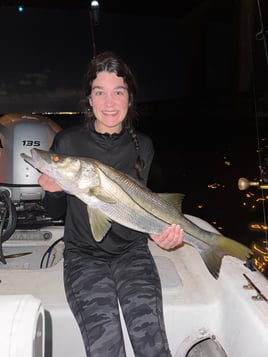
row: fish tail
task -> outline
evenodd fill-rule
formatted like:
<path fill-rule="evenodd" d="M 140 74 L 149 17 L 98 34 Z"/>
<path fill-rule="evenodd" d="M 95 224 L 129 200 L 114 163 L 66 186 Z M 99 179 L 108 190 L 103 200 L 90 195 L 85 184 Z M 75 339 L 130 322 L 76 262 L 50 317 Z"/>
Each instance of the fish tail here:
<path fill-rule="evenodd" d="M 239 242 L 229 238 L 222 236 L 221 235 L 217 241 L 217 248 L 222 250 L 225 254 L 223 255 L 230 255 L 235 257 L 243 261 L 250 257 L 253 253 L 251 249 L 245 245 Z"/>
<path fill-rule="evenodd" d="M 219 275 L 221 265 L 223 256 L 230 255 L 235 257 L 245 262 L 253 253 L 247 246 L 232 239 L 222 236 L 218 236 L 216 246 L 210 247 L 210 249 L 203 251 L 201 254 L 203 260 L 211 274 L 217 279 Z"/>

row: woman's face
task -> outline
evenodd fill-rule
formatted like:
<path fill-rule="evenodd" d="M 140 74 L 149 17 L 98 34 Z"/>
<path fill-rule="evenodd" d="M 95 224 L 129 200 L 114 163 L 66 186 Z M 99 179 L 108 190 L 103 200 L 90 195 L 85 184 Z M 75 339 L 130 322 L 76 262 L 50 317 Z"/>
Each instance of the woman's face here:
<path fill-rule="evenodd" d="M 122 128 L 122 123 L 126 116 L 129 105 L 129 97 L 127 88 L 122 78 L 113 73 L 104 72 L 100 72 L 92 84 L 92 90 L 89 99 L 89 103 L 91 106 L 96 119 L 95 126 L 96 131 L 102 133 L 119 133 Z"/>

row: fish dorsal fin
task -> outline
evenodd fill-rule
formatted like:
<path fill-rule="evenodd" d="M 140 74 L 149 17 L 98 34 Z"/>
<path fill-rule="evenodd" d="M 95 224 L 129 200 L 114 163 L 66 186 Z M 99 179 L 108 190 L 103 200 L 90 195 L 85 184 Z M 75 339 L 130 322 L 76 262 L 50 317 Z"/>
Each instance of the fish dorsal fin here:
<path fill-rule="evenodd" d="M 88 207 L 88 213 L 91 229 L 94 239 L 98 242 L 102 241 L 102 240 L 107 233 L 111 227 L 111 223 L 107 217 L 97 209 L 92 209 Z"/>
<path fill-rule="evenodd" d="M 182 213 L 182 203 L 185 196 L 185 194 L 179 193 L 158 193 L 159 196 L 171 204 L 178 210 L 181 215 Z"/>

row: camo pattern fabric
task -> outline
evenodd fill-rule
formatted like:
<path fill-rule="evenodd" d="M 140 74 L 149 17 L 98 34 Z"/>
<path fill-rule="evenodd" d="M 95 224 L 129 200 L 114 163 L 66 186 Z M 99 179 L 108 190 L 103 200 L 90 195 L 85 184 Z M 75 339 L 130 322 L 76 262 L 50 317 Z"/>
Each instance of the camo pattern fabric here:
<path fill-rule="evenodd" d="M 135 356 L 140 357 L 171 357 L 168 345 L 164 324 L 162 302 L 162 296 L 160 280 L 156 266 L 147 244 L 136 246 L 126 253 L 112 258 L 107 261 L 81 253 L 64 252 L 64 281 L 67 300 L 80 328 L 84 343 L 87 357 L 125 357 L 126 355 L 122 331 L 119 317 L 118 298 L 122 310 Z"/>

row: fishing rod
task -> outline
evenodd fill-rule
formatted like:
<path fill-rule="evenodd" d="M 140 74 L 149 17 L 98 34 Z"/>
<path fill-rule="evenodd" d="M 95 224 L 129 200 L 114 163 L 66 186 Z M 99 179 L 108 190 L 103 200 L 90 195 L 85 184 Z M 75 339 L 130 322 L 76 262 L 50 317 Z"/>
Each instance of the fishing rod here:
<path fill-rule="evenodd" d="M 268 190 L 268 158 L 262 161 L 263 150 L 261 146 L 260 133 L 260 129 L 259 116 L 257 112 L 257 105 L 256 74 L 254 68 L 253 52 L 251 49 L 252 77 L 252 88 L 254 100 L 255 116 L 255 120 L 257 141 L 257 145 L 258 163 L 260 171 L 260 179 L 257 181 L 251 181 L 243 177 L 239 178 L 238 182 L 238 186 L 239 190 L 246 190 L 251 187 L 255 187 L 261 190 L 261 200 L 263 216 L 263 224 L 265 228 L 263 229 L 264 235 L 264 239 L 265 247 L 262 251 L 261 265 L 263 269 L 266 261 L 268 245 L 267 234 L 267 220 L 265 206 L 266 195 L 264 193 L 265 190 Z M 263 42 L 264 53 L 265 59 L 265 63 L 268 69 L 268 53 L 267 38 L 268 32 L 264 25 L 263 17 L 263 13 L 261 5 L 260 0 L 256 0 L 257 2 L 257 10 L 259 17 L 259 22 L 260 30 L 256 34 L 255 39 Z M 256 265 L 258 262 L 258 257 L 256 260 Z"/>
<path fill-rule="evenodd" d="M 238 180 L 238 186 L 239 190 L 245 190 L 252 186 L 256 187 L 262 190 L 268 189 L 268 157 L 266 160 L 262 160 L 261 155 L 263 152 L 260 142 L 261 142 L 260 137 L 260 131 L 258 119 L 257 108 L 256 89 L 256 85 L 254 80 L 255 76 L 254 65 L 252 65 L 253 80 L 252 82 L 253 86 L 253 90 L 255 109 L 256 134 L 257 136 L 257 148 L 258 158 L 260 173 L 260 177 L 261 177 L 259 181 L 250 181 L 243 177 Z M 257 41 L 263 41 L 265 60 L 268 69 L 268 44 L 267 46 L 268 31 L 265 27 L 264 24 L 261 4 L 260 0 L 256 0 L 257 4 L 257 8 L 259 16 L 259 20 L 260 30 L 256 33 L 256 37 L 255 37 Z M 253 56 L 251 50 L 252 62 L 253 64 Z"/>
<path fill-rule="evenodd" d="M 263 151 L 260 144 L 259 125 L 257 114 L 255 115 L 256 119 L 256 127 L 258 143 L 258 148 L 257 153 L 258 151 L 259 162 L 260 176 L 261 178 L 257 187 L 263 190 L 264 190 L 268 189 L 267 182 L 268 184 L 268 161 L 266 160 L 262 160 L 261 155 Z M 268 53 L 267 38 L 268 32 L 264 25 L 263 17 L 263 13 L 261 5 L 260 0 L 256 0 L 257 2 L 257 8 L 259 16 L 259 21 L 260 29 L 258 33 L 256 35 L 256 40 L 258 41 L 262 41 L 264 50 L 265 62 L 268 69 Z M 255 104 L 256 102 L 256 90 L 254 91 L 255 97 Z M 256 103 L 255 106 L 256 108 Z"/>
<path fill-rule="evenodd" d="M 267 38 L 268 32 L 264 25 L 263 21 L 262 8 L 261 10 L 260 0 L 257 0 L 257 4 L 259 16 L 260 22 L 260 30 L 256 35 L 256 39 L 259 40 L 263 40 L 264 50 L 265 57 L 267 66 L 268 66 L 268 53 Z"/>

